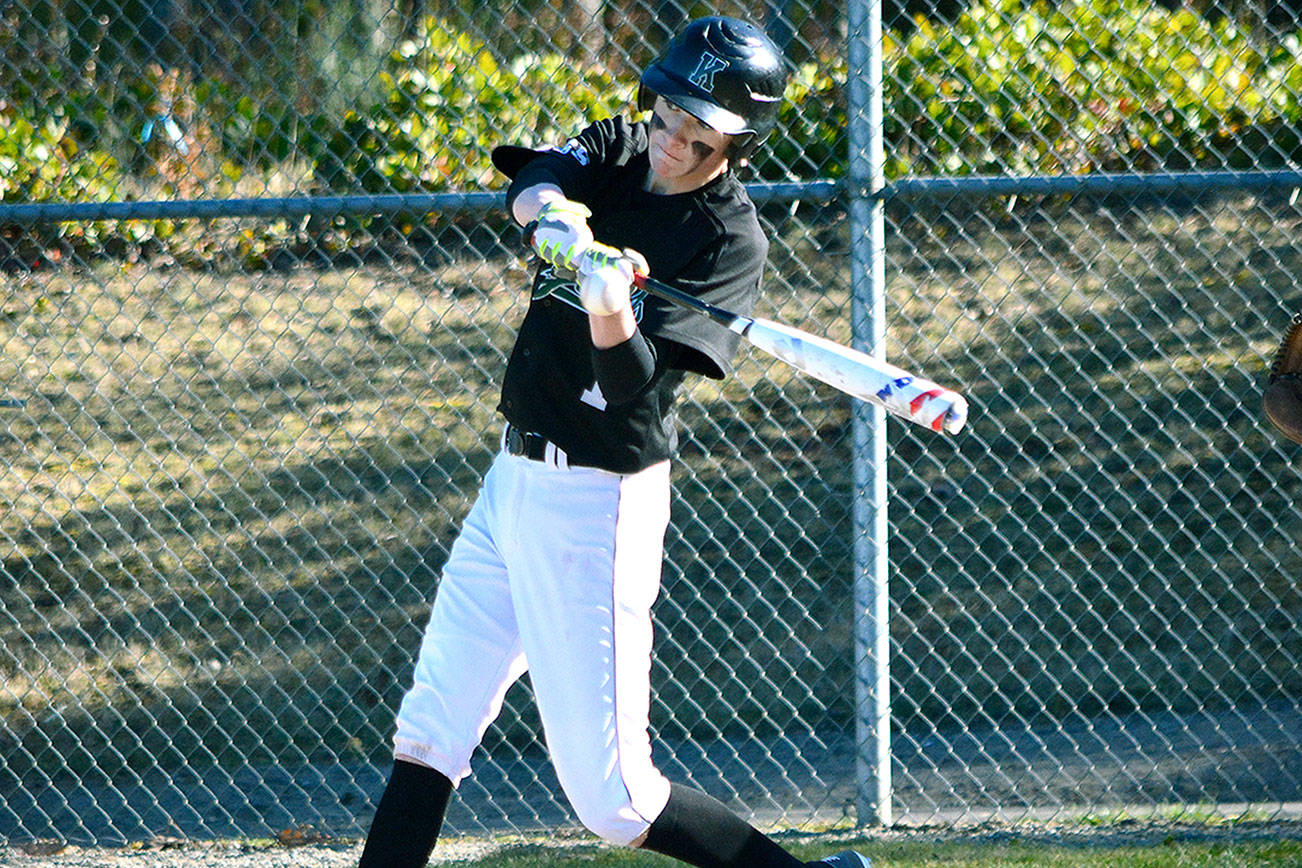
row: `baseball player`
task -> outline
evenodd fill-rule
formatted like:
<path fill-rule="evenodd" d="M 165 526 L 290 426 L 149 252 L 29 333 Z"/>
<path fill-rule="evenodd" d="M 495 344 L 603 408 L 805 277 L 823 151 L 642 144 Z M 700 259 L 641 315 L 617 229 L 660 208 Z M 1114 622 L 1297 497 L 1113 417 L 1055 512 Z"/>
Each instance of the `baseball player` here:
<path fill-rule="evenodd" d="M 768 246 L 747 193 L 734 172 L 775 124 L 786 80 L 782 57 L 762 31 L 737 19 L 709 17 L 690 22 L 641 76 L 637 105 L 652 114 L 641 123 L 619 118 L 596 121 L 562 146 L 539 150 L 499 146 L 494 164 L 512 179 L 505 202 L 542 260 L 501 386 L 502 446 L 450 552 L 396 726 L 395 762 L 362 852 L 361 868 L 404 868 L 428 863 L 453 789 L 470 772 L 470 758 L 512 684 L 528 670 L 554 769 L 571 805 L 585 826 L 607 841 L 654 851 L 703 868 L 795 868 L 804 864 L 706 794 L 668 781 L 653 764 L 649 731 L 652 604 L 658 593 L 670 497 L 669 459 L 676 445 L 671 407 L 686 375 L 720 378 L 728 371 L 738 336 L 702 317 L 632 290 L 634 271 L 649 273 L 729 310 L 749 312 L 756 301 Z M 867 858 L 847 851 L 815 865 L 868 868 Z"/>

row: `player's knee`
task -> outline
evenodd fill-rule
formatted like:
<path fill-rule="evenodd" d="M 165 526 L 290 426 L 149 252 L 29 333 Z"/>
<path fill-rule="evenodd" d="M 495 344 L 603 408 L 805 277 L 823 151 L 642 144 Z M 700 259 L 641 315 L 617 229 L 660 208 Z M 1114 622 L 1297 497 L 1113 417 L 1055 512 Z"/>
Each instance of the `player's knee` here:
<path fill-rule="evenodd" d="M 604 732 L 590 733 L 585 737 L 576 729 L 563 729 L 558 733 L 549 730 L 548 738 L 554 770 L 570 804 L 585 827 L 607 842 L 626 846 L 644 833 L 649 824 L 663 809 L 669 797 L 669 783 L 654 765 L 649 739 L 641 729 L 639 738 L 608 738 Z"/>
<path fill-rule="evenodd" d="M 635 811 L 627 800 L 611 803 L 596 799 L 583 802 L 569 795 L 567 790 L 567 796 L 580 820 L 588 830 L 606 842 L 619 845 L 628 845 L 641 837 L 649 826 L 648 821 Z"/>
<path fill-rule="evenodd" d="M 628 768 L 621 775 L 618 766 L 597 768 L 585 763 L 578 764 L 587 773 L 575 773 L 579 770 L 563 762 L 555 765 L 567 798 L 579 819 L 587 829 L 605 841 L 620 845 L 628 845 L 642 836 L 653 818 L 659 814 L 668 798 L 669 783 L 652 767 L 631 775 Z"/>

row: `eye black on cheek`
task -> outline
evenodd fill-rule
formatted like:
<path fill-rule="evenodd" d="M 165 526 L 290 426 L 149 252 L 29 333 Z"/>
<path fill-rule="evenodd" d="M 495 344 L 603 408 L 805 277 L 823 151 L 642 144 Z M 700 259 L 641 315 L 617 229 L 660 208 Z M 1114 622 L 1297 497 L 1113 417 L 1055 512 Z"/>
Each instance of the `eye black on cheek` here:
<path fill-rule="evenodd" d="M 650 129 L 653 131 L 661 131 L 667 128 L 667 124 L 658 113 L 653 113 L 650 120 Z"/>
<path fill-rule="evenodd" d="M 699 141 L 693 141 L 691 145 L 692 150 L 696 157 L 702 160 L 708 157 L 715 152 L 715 148 Z"/>

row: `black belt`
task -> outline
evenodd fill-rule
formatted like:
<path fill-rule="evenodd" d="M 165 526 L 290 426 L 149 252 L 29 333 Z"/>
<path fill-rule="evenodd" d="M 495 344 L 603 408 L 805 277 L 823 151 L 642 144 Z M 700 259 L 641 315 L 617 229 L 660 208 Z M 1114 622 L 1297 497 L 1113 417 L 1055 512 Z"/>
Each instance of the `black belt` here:
<path fill-rule="evenodd" d="M 571 462 L 567 453 L 553 442 L 546 439 L 543 435 L 522 430 L 507 422 L 503 429 L 501 447 L 507 454 L 540 462 L 557 469 L 566 470 L 581 467 L 619 475 L 616 471 L 611 471 L 592 465 Z"/>
<path fill-rule="evenodd" d="M 547 447 L 549 441 L 541 435 L 531 432 L 523 431 L 508 423 L 505 430 L 504 447 L 510 455 L 525 457 L 532 460 L 539 461 L 547 460 Z"/>

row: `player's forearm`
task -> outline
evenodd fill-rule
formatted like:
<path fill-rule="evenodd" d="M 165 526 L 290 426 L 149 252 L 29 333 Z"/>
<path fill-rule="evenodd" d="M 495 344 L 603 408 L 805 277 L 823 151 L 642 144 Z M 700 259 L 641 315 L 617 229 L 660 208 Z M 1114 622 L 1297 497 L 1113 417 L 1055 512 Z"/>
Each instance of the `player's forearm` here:
<path fill-rule="evenodd" d="M 598 349 L 608 349 L 629 340 L 637 330 L 637 324 L 630 304 L 608 316 L 589 315 L 589 325 L 593 346 Z"/>
<path fill-rule="evenodd" d="M 652 381 L 656 374 L 657 356 L 655 346 L 634 326 L 633 334 L 623 341 L 608 347 L 594 347 L 592 355 L 595 376 L 601 392 L 611 404 L 619 404 L 631 399 L 644 390 Z"/>
<path fill-rule="evenodd" d="M 534 184 L 517 193 L 511 203 L 512 216 L 520 226 L 524 226 L 537 218 L 539 212 L 545 204 L 551 201 L 566 198 L 560 187 L 553 183 L 546 182 Z"/>

